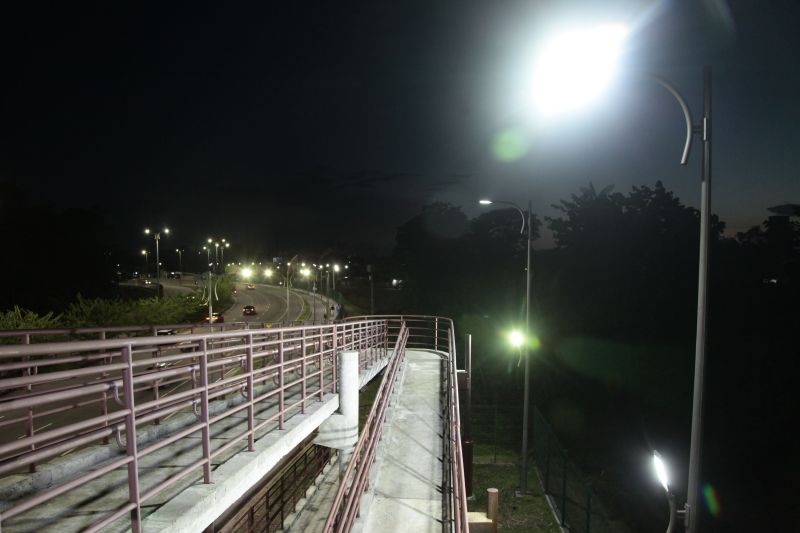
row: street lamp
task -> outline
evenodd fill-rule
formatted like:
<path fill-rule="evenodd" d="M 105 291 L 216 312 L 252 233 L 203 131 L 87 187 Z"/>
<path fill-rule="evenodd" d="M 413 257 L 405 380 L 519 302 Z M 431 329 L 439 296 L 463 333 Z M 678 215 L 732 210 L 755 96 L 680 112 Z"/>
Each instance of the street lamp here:
<path fill-rule="evenodd" d="M 338 264 L 334 264 L 333 266 L 332 285 L 333 297 L 336 298 L 335 281 L 335 276 L 340 270 L 340 268 Z"/>
<path fill-rule="evenodd" d="M 680 517 L 685 519 L 686 509 L 682 510 L 677 509 L 675 494 L 670 489 L 669 484 L 667 468 L 660 454 L 656 450 L 653 453 L 653 466 L 658 480 L 664 489 L 667 497 L 670 511 L 670 516 L 667 531 L 667 533 L 673 533 L 676 519 Z"/>
<path fill-rule="evenodd" d="M 226 248 L 230 248 L 230 242 L 223 238 L 224 239 L 221 239 L 220 249 L 221 255 L 221 260 L 223 264 L 223 269 L 224 267 L 224 251 Z"/>
<path fill-rule="evenodd" d="M 696 134 L 702 142 L 699 258 L 693 395 L 687 499 L 684 509 L 687 532 L 694 533 L 698 530 L 698 508 L 702 428 L 702 418 L 704 383 L 704 366 L 706 342 L 707 306 L 708 299 L 707 286 L 710 237 L 711 140 L 712 128 L 711 103 L 711 67 L 706 65 L 703 69 L 703 114 L 700 123 L 694 123 L 688 104 L 677 88 L 659 76 L 648 75 L 648 78 L 665 88 L 677 101 L 683 113 L 686 127 L 686 138 L 680 163 L 687 165 L 692 140 Z M 570 51 L 576 46 L 575 42 L 561 41 L 562 45 L 548 48 L 540 63 L 543 68 L 535 79 L 548 83 L 569 81 L 554 75 L 546 76 L 547 65 L 558 65 L 561 73 L 578 71 L 581 67 L 575 65 L 573 60 L 590 55 L 598 65 L 604 65 L 606 70 L 612 71 L 627 32 L 619 25 L 616 30 L 594 31 L 592 39 L 584 39 L 582 48 L 586 55 L 571 53 L 564 55 L 563 51 Z M 541 98 L 545 109 L 558 110 L 558 99 L 568 93 L 569 88 L 561 85 L 565 92 L 553 91 L 534 91 L 535 96 Z M 601 81 L 610 79 L 606 73 L 598 77 Z M 603 51 L 602 60 L 596 57 L 595 51 Z M 583 81 L 592 81 L 588 77 Z"/>
<path fill-rule="evenodd" d="M 161 236 L 162 231 L 167 236 L 170 232 L 169 228 L 164 228 L 163 230 L 152 232 L 149 228 L 145 228 L 144 232 L 147 236 L 153 232 L 156 245 L 156 277 L 158 282 L 160 282 L 160 266 L 159 247 L 159 243 Z"/>
<path fill-rule="evenodd" d="M 145 256 L 146 262 L 146 266 L 145 271 L 148 272 L 148 277 L 149 275 L 149 254 L 148 250 L 144 249 L 141 252 L 141 254 Z"/>
<path fill-rule="evenodd" d="M 301 270 L 301 274 L 306 277 L 309 282 L 312 293 L 312 322 L 316 323 L 315 322 L 316 306 L 316 278 L 317 270 L 305 267 Z M 312 278 L 312 273 L 313 271 L 314 277 Z"/>
<path fill-rule="evenodd" d="M 487 199 L 483 199 L 478 201 L 482 205 L 502 204 L 511 206 L 518 211 L 522 219 L 520 234 L 524 232 L 527 225 L 526 266 L 526 284 L 525 303 L 526 307 L 525 328 L 525 340 L 530 339 L 530 304 L 531 282 L 531 241 L 532 235 L 531 212 L 531 203 L 529 199 L 527 214 L 515 203 L 508 201 L 495 201 Z M 524 353 L 524 389 L 521 457 L 519 495 L 527 494 L 527 469 L 528 429 L 530 386 L 530 344 L 526 341 Z"/>
<path fill-rule="evenodd" d="M 175 249 L 176 253 L 178 253 L 179 259 L 179 272 L 183 273 L 182 272 L 182 254 L 183 250 L 179 249 Z"/>

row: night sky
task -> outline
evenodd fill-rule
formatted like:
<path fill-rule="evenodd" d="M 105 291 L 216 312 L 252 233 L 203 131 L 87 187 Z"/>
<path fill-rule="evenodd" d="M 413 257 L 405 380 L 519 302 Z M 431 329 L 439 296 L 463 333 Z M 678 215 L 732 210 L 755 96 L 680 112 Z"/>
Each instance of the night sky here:
<path fill-rule="evenodd" d="M 551 123 L 530 116 L 519 96 L 531 51 L 550 28 L 562 23 L 623 20 L 634 29 L 625 53 L 625 67 L 659 73 L 681 88 L 697 118 L 701 114 L 702 65 L 714 67 L 714 209 L 735 233 L 765 220 L 768 206 L 799 201 L 800 87 L 797 2 L 719 2 L 375 2 L 261 4 L 247 9 L 226 3 L 147 6 L 109 2 L 87 7 L 66 3 L 3 13 L 2 116 L 0 123 L 0 180 L 15 182 L 43 205 L 101 207 L 116 230 L 117 247 L 142 248 L 141 227 L 167 224 L 174 230 L 173 243 L 190 249 L 208 235 L 227 236 L 242 254 L 369 245 L 379 252 L 392 249 L 395 229 L 431 201 L 452 201 L 474 217 L 479 197 L 533 201 L 534 212 L 553 215 L 550 206 L 591 182 L 598 188 L 613 184 L 620 193 L 660 179 L 687 204 L 699 204 L 699 144 L 687 168 L 678 165 L 683 139 L 683 116 L 669 95 L 653 83 L 619 82 L 592 111 Z M 522 136 L 528 149 L 515 161 L 499 161 L 492 149 L 500 135 L 512 131 Z M 546 234 L 535 246 L 553 244 Z"/>

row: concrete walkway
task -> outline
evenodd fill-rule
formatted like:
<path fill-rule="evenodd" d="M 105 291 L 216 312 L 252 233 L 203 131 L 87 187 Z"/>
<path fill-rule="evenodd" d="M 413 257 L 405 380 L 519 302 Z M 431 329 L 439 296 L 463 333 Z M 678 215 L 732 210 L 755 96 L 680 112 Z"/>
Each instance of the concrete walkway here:
<path fill-rule="evenodd" d="M 370 533 L 384 533 L 389 531 L 442 532 L 442 458 L 443 448 L 441 355 L 426 351 L 407 350 L 407 357 L 384 423 L 383 434 L 370 475 L 370 488 L 362 498 L 360 517 L 355 523 L 352 531 Z M 338 487 L 338 467 L 328 471 L 287 531 L 314 533 L 322 531 Z"/>
<path fill-rule="evenodd" d="M 385 421 L 383 439 L 377 452 L 371 488 L 362 500 L 361 519 L 353 529 L 367 533 L 381 533 L 389 531 L 441 532 L 443 516 L 442 497 L 442 457 L 443 451 L 442 430 L 442 395 L 441 356 L 432 352 L 408 350 L 405 366 L 396 395 Z"/>

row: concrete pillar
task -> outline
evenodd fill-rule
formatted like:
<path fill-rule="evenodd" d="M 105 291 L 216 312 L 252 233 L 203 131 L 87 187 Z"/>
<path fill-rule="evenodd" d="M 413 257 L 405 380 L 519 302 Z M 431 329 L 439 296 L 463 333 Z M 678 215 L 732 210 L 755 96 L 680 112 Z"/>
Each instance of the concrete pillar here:
<path fill-rule="evenodd" d="M 354 447 L 358 440 L 359 394 L 359 382 L 358 351 L 344 351 L 339 353 L 339 407 L 337 413 L 332 415 L 320 425 L 317 436 L 314 442 L 320 445 L 337 449 L 339 454 L 339 461 L 340 475 L 342 475 L 352 455 Z"/>

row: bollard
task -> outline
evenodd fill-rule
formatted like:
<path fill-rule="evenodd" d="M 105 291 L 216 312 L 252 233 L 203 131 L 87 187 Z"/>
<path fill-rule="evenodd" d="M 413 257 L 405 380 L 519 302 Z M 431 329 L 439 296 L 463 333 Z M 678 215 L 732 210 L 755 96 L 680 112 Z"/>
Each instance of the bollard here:
<path fill-rule="evenodd" d="M 499 491 L 495 488 L 487 488 L 487 517 L 492 520 L 492 533 L 497 533 L 499 517 Z"/>

